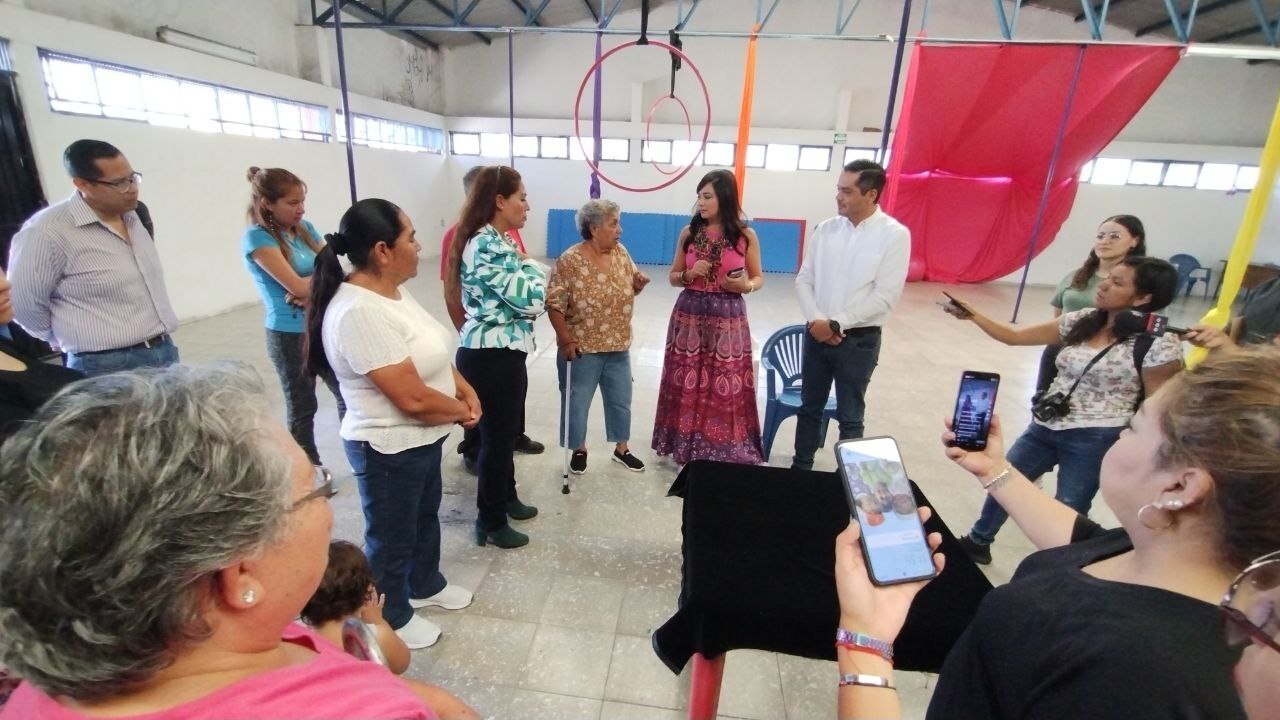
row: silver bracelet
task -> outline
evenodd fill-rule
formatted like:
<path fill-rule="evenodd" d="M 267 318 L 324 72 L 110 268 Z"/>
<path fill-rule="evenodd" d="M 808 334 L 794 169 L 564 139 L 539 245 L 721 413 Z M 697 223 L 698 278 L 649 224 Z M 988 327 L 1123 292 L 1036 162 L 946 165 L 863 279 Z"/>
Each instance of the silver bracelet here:
<path fill-rule="evenodd" d="M 896 691 L 896 687 L 892 685 L 889 678 L 880 676 L 860 674 L 842 674 L 838 682 L 841 687 L 850 685 L 857 686 L 876 687 Z"/>
<path fill-rule="evenodd" d="M 1014 468 L 1011 464 L 1006 464 L 1003 470 L 999 473 L 989 482 L 982 484 L 982 488 L 989 493 L 999 489 L 1009 479 Z"/>

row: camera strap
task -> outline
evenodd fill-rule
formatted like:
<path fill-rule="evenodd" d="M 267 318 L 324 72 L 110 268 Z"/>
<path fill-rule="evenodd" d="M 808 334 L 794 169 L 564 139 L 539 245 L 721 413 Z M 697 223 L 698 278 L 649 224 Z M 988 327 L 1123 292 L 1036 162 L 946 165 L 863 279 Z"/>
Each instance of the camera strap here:
<path fill-rule="evenodd" d="M 1068 401 L 1089 370 L 1098 362 L 1111 350 L 1125 340 L 1117 340 L 1101 350 L 1090 360 L 1064 397 L 1064 402 Z"/>

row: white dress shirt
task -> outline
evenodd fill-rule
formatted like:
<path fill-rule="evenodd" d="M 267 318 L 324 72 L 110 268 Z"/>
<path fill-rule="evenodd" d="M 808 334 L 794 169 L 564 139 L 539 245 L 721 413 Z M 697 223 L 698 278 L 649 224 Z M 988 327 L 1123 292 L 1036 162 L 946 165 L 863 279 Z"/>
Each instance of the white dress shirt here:
<path fill-rule="evenodd" d="M 844 329 L 881 326 L 900 297 L 905 283 L 910 257 L 910 234 L 907 228 L 877 207 L 874 213 L 856 226 L 844 216 L 829 217 L 814 229 L 805 248 L 803 261 L 795 282 L 799 302 L 806 321 L 821 319 L 834 320 Z"/>
<path fill-rule="evenodd" d="M 68 199 L 48 207 L 30 218 L 13 238 L 9 259 L 9 276 L 16 319 L 28 333 L 72 353 L 121 349 L 177 329 L 178 321 L 166 291 L 160 260 L 153 241 L 134 210 L 122 215 L 129 235 L 127 240 L 103 223 L 77 192 Z"/>

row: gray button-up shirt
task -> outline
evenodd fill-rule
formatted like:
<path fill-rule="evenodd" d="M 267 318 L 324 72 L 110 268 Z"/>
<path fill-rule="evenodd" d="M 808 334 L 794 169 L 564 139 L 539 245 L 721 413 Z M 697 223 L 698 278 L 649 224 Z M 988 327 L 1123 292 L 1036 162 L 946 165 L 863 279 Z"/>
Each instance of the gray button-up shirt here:
<path fill-rule="evenodd" d="M 155 245 L 134 211 L 124 214 L 128 240 L 106 226 L 78 193 L 47 208 L 30 218 L 13 238 L 9 258 L 9 275 L 16 321 L 32 335 L 55 345 L 67 352 L 89 352 L 129 347 L 154 336 L 175 331 L 179 325 L 164 285 L 163 273 Z"/>

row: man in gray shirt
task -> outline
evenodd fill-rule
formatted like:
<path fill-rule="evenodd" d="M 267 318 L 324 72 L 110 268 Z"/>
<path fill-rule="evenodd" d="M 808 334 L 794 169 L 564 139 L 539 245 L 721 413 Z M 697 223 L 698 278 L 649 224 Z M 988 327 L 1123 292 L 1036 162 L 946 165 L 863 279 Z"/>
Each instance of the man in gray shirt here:
<path fill-rule="evenodd" d="M 57 347 L 67 354 L 67 365 L 91 375 L 143 367 L 164 366 L 178 362 L 178 351 L 169 334 L 179 326 L 165 288 L 162 269 L 153 240 L 136 213 L 141 177 L 116 147 L 98 140 L 78 140 L 64 150 L 64 165 L 76 189 L 69 198 L 44 209 L 28 220 L 13 239 L 8 262 L 16 320 L 28 333 Z"/>

